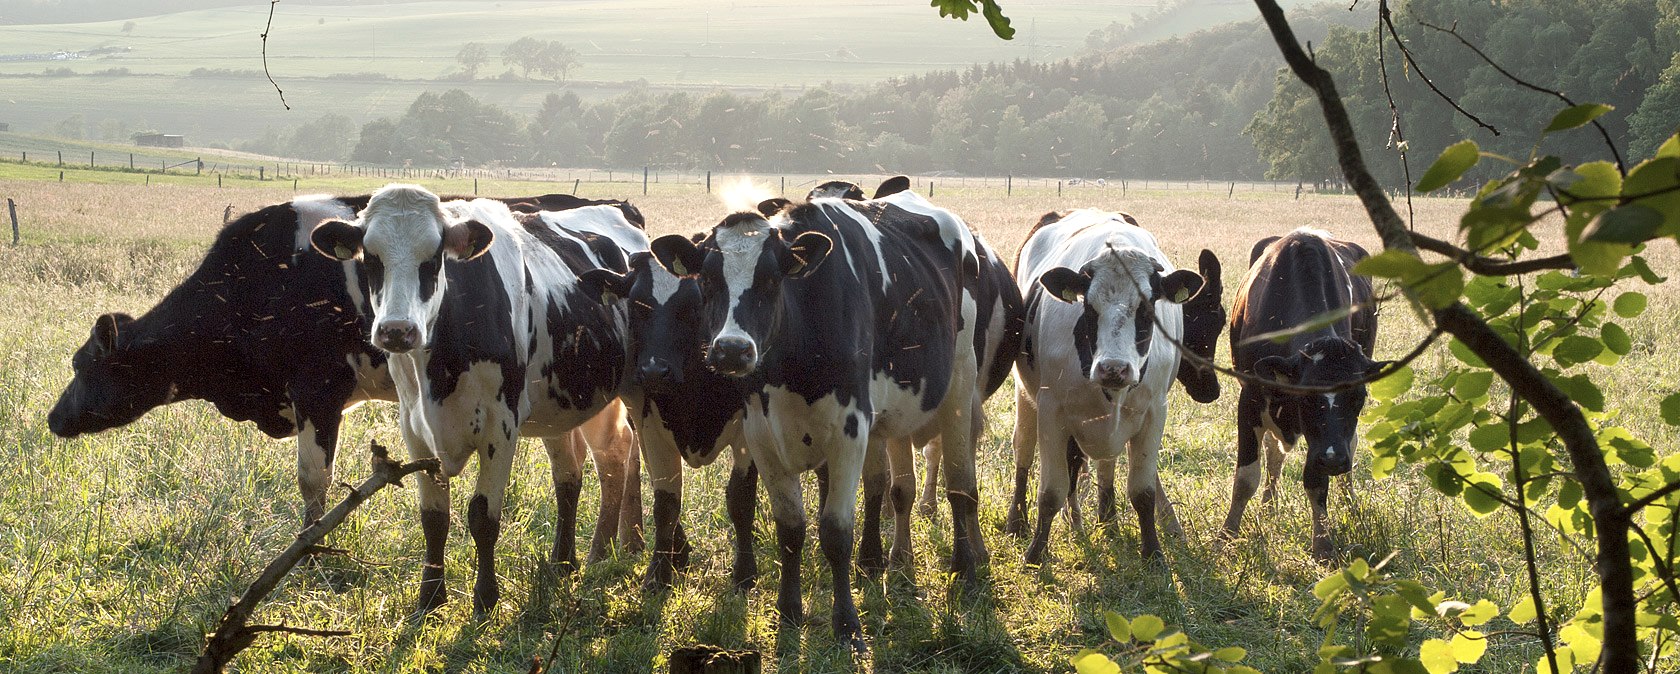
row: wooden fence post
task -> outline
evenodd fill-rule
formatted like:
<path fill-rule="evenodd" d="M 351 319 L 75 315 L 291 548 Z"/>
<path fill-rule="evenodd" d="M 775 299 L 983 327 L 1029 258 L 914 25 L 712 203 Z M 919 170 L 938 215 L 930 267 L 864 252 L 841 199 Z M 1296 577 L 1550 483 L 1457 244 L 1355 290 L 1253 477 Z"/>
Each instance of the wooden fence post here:
<path fill-rule="evenodd" d="M 711 192 L 711 181 L 712 173 L 709 169 L 706 173 L 705 183 L 706 191 L 709 195 Z"/>
<path fill-rule="evenodd" d="M 14 247 L 18 245 L 20 240 L 20 229 L 15 201 L 8 197 L 7 202 L 12 228 L 12 244 Z"/>
<path fill-rule="evenodd" d="M 648 179 L 649 171 L 648 167 L 644 166 L 643 175 L 643 195 L 646 196 L 648 192 Z"/>
<path fill-rule="evenodd" d="M 581 183 L 581 179 L 574 179 L 574 188 L 572 192 L 574 196 L 579 193 L 579 188 Z"/>
<path fill-rule="evenodd" d="M 233 204 L 228 204 L 225 208 L 223 218 L 224 225 L 230 221 L 231 217 L 231 212 L 233 209 Z"/>

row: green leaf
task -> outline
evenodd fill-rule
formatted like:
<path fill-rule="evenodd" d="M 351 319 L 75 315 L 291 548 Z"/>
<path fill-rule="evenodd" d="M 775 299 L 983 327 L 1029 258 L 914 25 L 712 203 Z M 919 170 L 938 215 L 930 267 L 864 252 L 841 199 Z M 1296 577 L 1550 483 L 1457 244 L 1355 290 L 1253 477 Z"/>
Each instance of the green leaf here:
<path fill-rule="evenodd" d="M 1505 422 L 1496 422 L 1475 428 L 1469 435 L 1468 439 L 1472 448 L 1483 453 L 1505 449 L 1510 445 L 1510 428 Z"/>
<path fill-rule="evenodd" d="M 1641 204 L 1634 203 L 1620 206 L 1606 212 L 1590 225 L 1584 233 L 1584 240 L 1588 242 L 1634 244 L 1642 243 L 1655 237 L 1664 224 L 1664 215 L 1659 211 Z"/>
<path fill-rule="evenodd" d="M 1658 234 L 1668 236 L 1680 233 L 1680 192 L 1675 189 L 1680 180 L 1680 157 L 1664 157 L 1645 161 L 1631 169 L 1622 185 L 1620 194 L 1623 205 L 1636 205 L 1653 209 L 1661 213 L 1664 223 Z"/>
<path fill-rule="evenodd" d="M 1499 510 L 1503 505 L 1497 497 L 1501 493 L 1502 483 L 1497 476 L 1487 473 L 1476 473 L 1465 478 L 1465 485 L 1461 496 L 1464 503 L 1477 517 L 1485 517 Z"/>
<path fill-rule="evenodd" d="M 1593 412 L 1604 412 L 1604 396 L 1599 387 L 1584 374 L 1579 374 L 1566 377 L 1553 377 L 1553 382 L 1573 400 L 1582 407 Z"/>
<path fill-rule="evenodd" d="M 1555 115 L 1542 133 L 1548 133 L 1576 128 L 1585 125 L 1600 116 L 1614 109 L 1612 106 L 1596 103 L 1587 103 L 1566 108 Z"/>
<path fill-rule="evenodd" d="M 1497 605 L 1486 599 L 1482 599 L 1472 606 L 1459 613 L 1457 617 L 1463 625 L 1472 627 L 1480 625 L 1498 616 L 1500 612 Z"/>
<path fill-rule="evenodd" d="M 1604 349 L 1604 344 L 1599 340 L 1581 335 L 1572 335 L 1563 339 L 1554 347 L 1552 355 L 1559 365 L 1566 368 L 1578 364 L 1593 361 Z"/>
<path fill-rule="evenodd" d="M 1665 423 L 1672 426 L 1680 426 L 1680 393 L 1675 393 L 1667 396 L 1662 400 L 1660 405 L 1661 415 Z"/>
<path fill-rule="evenodd" d="M 1414 381 L 1414 373 L 1409 366 L 1400 368 L 1369 384 L 1368 389 L 1368 395 L 1379 401 L 1394 400 L 1412 388 Z"/>
<path fill-rule="evenodd" d="M 1070 659 L 1078 674 L 1117 674 L 1121 671 L 1119 666 L 1102 653 L 1086 648 Z"/>
<path fill-rule="evenodd" d="M 1493 378 L 1493 372 L 1484 370 L 1464 372 L 1453 385 L 1453 394 L 1461 400 L 1475 400 L 1488 394 Z"/>
<path fill-rule="evenodd" d="M 1479 368 L 1487 368 L 1486 363 L 1475 354 L 1468 346 L 1458 339 L 1454 338 L 1448 344 L 1449 350 L 1459 361 L 1471 366 Z"/>
<path fill-rule="evenodd" d="M 1459 663 L 1472 664 L 1478 661 L 1486 651 L 1487 645 L 1487 640 L 1479 631 L 1467 630 L 1454 636 L 1450 642 L 1450 646 L 1454 657 Z"/>
<path fill-rule="evenodd" d="M 1655 155 L 1656 158 L 1673 157 L 1680 157 L 1680 133 L 1670 137 L 1662 143 Z"/>
<path fill-rule="evenodd" d="M 1003 40 L 1011 40 L 1015 32 L 1010 23 L 1010 19 L 1003 15 L 1001 8 L 995 0 L 981 0 L 981 12 L 996 35 Z M 938 8 L 941 16 L 954 18 L 965 21 L 977 9 L 974 0 L 931 0 L 930 6 Z"/>
<path fill-rule="evenodd" d="M 1438 189 L 1455 181 L 1479 161 L 1479 149 L 1474 141 L 1465 140 L 1454 144 L 1445 149 L 1419 180 L 1416 186 L 1417 191 L 1425 193 Z"/>
<path fill-rule="evenodd" d="M 1213 658 L 1226 662 L 1238 662 L 1246 657 L 1246 651 L 1243 647 L 1230 646 L 1217 649 L 1213 653 Z"/>
<path fill-rule="evenodd" d="M 1141 642 L 1155 640 L 1165 626 L 1163 621 L 1159 617 L 1145 613 L 1133 619 L 1131 623 L 1131 632 L 1134 639 Z"/>
<path fill-rule="evenodd" d="M 1520 625 L 1526 623 L 1535 619 L 1537 615 L 1535 604 L 1532 596 L 1528 596 L 1511 608 L 1508 614 L 1510 620 Z"/>
<path fill-rule="evenodd" d="M 1616 314 L 1623 318 L 1635 318 L 1643 313 L 1648 303 L 1648 298 L 1643 294 L 1636 291 L 1628 291 L 1617 296 L 1613 303 L 1612 307 Z"/>
<path fill-rule="evenodd" d="M 1618 356 L 1624 356 L 1631 352 L 1632 346 L 1631 338 L 1619 324 L 1612 322 L 1607 322 L 1600 327 L 1600 335 L 1606 349 Z"/>
<path fill-rule="evenodd" d="M 1646 284 L 1655 285 L 1665 282 L 1667 278 L 1657 274 L 1651 269 L 1647 261 L 1641 256 L 1635 255 L 1627 264 L 1622 272 L 1618 274 L 1618 278 L 1627 278 L 1634 275 L 1639 276 Z"/>
<path fill-rule="evenodd" d="M 1438 639 L 1428 639 L 1420 647 L 1419 660 L 1431 674 L 1450 674 L 1458 670 L 1459 664 L 1453 653 L 1451 646 L 1445 641 Z"/>
<path fill-rule="evenodd" d="M 1113 611 L 1105 611 L 1104 614 L 1105 621 L 1113 639 L 1118 642 L 1127 642 L 1131 640 L 1131 633 L 1129 625 L 1125 617 Z"/>

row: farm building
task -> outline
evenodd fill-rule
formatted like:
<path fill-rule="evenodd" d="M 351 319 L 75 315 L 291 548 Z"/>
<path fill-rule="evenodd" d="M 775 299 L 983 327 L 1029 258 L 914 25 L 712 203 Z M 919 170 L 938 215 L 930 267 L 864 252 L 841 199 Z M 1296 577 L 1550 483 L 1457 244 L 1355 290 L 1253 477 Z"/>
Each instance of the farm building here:
<path fill-rule="evenodd" d="M 135 134 L 134 139 L 136 144 L 142 146 L 167 147 L 185 147 L 184 135 L 153 133 L 145 133 L 143 134 Z"/>

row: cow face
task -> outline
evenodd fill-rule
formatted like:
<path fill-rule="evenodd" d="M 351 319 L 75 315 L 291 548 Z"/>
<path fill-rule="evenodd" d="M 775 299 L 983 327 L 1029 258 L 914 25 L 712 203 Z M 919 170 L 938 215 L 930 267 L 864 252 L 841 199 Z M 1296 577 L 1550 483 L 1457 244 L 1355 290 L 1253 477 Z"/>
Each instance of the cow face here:
<path fill-rule="evenodd" d="M 494 241 L 490 228 L 475 220 L 456 218 L 444 211 L 437 196 L 417 186 L 391 185 L 375 193 L 356 223 L 330 219 L 315 228 L 310 240 L 319 253 L 339 260 L 360 259 L 367 277 L 374 316 L 371 343 L 389 353 L 404 353 L 427 343 L 431 326 L 437 317 L 446 283 L 443 266 L 444 259 L 469 260 L 483 254 Z"/>
<path fill-rule="evenodd" d="M 630 257 L 628 274 L 620 275 L 605 269 L 590 270 L 581 276 L 579 282 L 583 292 L 600 295 L 607 304 L 621 299 L 628 303 L 629 329 L 634 365 L 631 375 L 634 382 L 651 391 L 668 390 L 685 382 L 684 369 L 698 364 L 707 336 L 703 333 L 701 291 L 695 278 L 678 276 L 654 260 L 650 253 L 639 252 Z"/>
<path fill-rule="evenodd" d="M 1131 246 L 1116 248 L 1110 246 L 1077 271 L 1064 267 L 1051 269 L 1039 278 L 1040 283 L 1051 296 L 1065 302 L 1082 304 L 1085 311 L 1075 327 L 1074 341 L 1083 363 L 1088 361 L 1087 377 L 1109 391 L 1124 391 L 1134 386 L 1143 378 L 1154 332 L 1154 310 L 1156 301 L 1184 303 L 1197 293 L 1203 285 L 1203 278 L 1190 270 L 1179 270 L 1163 276 L 1164 267 L 1144 251 Z"/>
<path fill-rule="evenodd" d="M 1212 361 L 1218 339 L 1227 324 L 1227 315 L 1222 302 L 1221 266 L 1218 258 L 1209 250 L 1203 249 L 1198 260 L 1198 269 L 1204 283 L 1200 291 L 1184 305 L 1182 342 L 1188 351 L 1206 360 Z M 1185 359 L 1181 363 L 1178 379 L 1192 399 L 1201 403 L 1209 403 L 1218 399 L 1220 390 L 1217 373 L 1210 367 L 1199 366 Z"/>
<path fill-rule="evenodd" d="M 663 237 L 653 242 L 653 252 L 659 262 L 680 276 L 697 272 L 708 337 L 707 366 L 726 376 L 743 377 L 754 373 L 761 359 L 764 345 L 772 342 L 777 332 L 782 285 L 785 280 L 805 278 L 817 270 L 832 249 L 834 241 L 820 232 L 806 232 L 786 241 L 783 228 L 773 226 L 758 213 L 739 213 L 729 216 L 713 230 L 713 236 L 698 248 L 690 239 L 675 235 Z"/>
<path fill-rule="evenodd" d="M 1292 415 L 1307 443 L 1307 470 L 1310 475 L 1334 476 L 1351 471 L 1357 438 L 1356 425 L 1366 400 L 1366 387 L 1362 385 L 1348 390 L 1325 394 L 1293 394 L 1267 389 L 1269 413 L 1275 416 Z M 1298 352 L 1288 357 L 1270 356 L 1255 361 L 1254 372 L 1259 377 L 1289 385 L 1328 386 L 1359 379 L 1377 372 L 1390 363 L 1372 361 L 1351 341 L 1342 337 L 1323 337 L 1310 342 Z"/>
<path fill-rule="evenodd" d="M 146 355 L 146 349 L 128 335 L 133 319 L 126 314 L 112 313 L 98 317 L 87 341 L 75 353 L 72 360 L 75 376 L 63 392 L 48 416 L 49 429 L 57 436 L 69 438 L 82 434 L 98 432 L 133 422 L 150 409 L 170 402 L 174 396 L 174 385 Z"/>

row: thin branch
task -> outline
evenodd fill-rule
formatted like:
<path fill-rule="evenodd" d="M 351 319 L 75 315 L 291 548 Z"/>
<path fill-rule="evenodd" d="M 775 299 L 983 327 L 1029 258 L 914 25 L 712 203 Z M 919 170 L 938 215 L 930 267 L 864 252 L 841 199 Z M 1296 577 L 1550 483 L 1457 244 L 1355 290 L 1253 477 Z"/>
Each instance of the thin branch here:
<path fill-rule="evenodd" d="M 1674 569 L 1667 564 L 1661 556 L 1657 555 L 1657 548 L 1642 527 L 1637 525 L 1631 525 L 1631 530 L 1641 539 L 1651 557 L 1656 574 L 1670 594 L 1671 600 L 1680 605 L 1680 586 L 1677 586 L 1674 576 Z"/>
<path fill-rule="evenodd" d="M 1386 1 L 1381 4 L 1380 20 L 1387 28 L 1408 63 L 1426 85 L 1454 109 L 1479 126 L 1488 130 L 1495 136 L 1499 136 L 1500 132 L 1494 127 L 1484 122 L 1461 106 L 1449 96 L 1440 90 L 1424 72 L 1401 40 L 1387 10 Z"/>
<path fill-rule="evenodd" d="M 1571 256 L 1567 254 L 1525 260 L 1503 261 L 1466 250 L 1449 243 L 1414 231 L 1411 235 L 1412 241 L 1417 248 L 1452 258 L 1467 270 L 1479 275 L 1490 276 L 1510 276 L 1546 270 L 1568 270 L 1576 267 Z"/>
<path fill-rule="evenodd" d="M 1380 0 L 1379 5 L 1380 20 L 1377 29 L 1377 52 L 1382 85 L 1391 114 L 1391 145 L 1399 150 L 1406 189 L 1406 200 L 1408 211 L 1407 221 L 1409 228 L 1415 231 L 1415 214 L 1412 198 L 1412 180 L 1409 167 L 1408 152 L 1409 146 L 1404 136 L 1401 117 L 1390 87 L 1385 54 L 1385 41 L 1382 29 L 1382 23 L 1390 23 L 1388 19 L 1390 12 L 1387 0 Z"/>
<path fill-rule="evenodd" d="M 1471 50 L 1501 75 L 1518 85 L 1539 93 L 1551 95 L 1563 101 L 1566 105 L 1573 106 L 1578 105 L 1562 92 L 1541 87 L 1525 81 L 1506 70 L 1473 44 L 1467 40 L 1456 31 L 1456 26 L 1444 28 L 1419 19 L 1419 24 L 1437 31 L 1450 34 L 1463 45 Z M 1591 122 L 1599 132 L 1614 158 L 1619 171 L 1625 176 L 1626 170 L 1624 162 L 1606 128 L 1596 119 Z"/>
<path fill-rule="evenodd" d="M 270 82 L 275 88 L 285 109 L 290 110 L 290 106 L 286 103 L 283 92 L 270 73 L 269 70 L 266 51 L 267 41 L 272 24 L 275 7 L 280 0 L 271 0 L 270 5 L 270 12 L 264 32 L 260 36 L 262 43 L 262 60 L 264 72 Z"/>
<path fill-rule="evenodd" d="M 1680 481 L 1671 482 L 1655 491 L 1626 505 L 1623 509 L 1624 514 L 1629 516 L 1665 497 L 1680 489 Z"/>
<path fill-rule="evenodd" d="M 371 442 L 372 473 L 364 482 L 352 489 L 338 505 L 300 533 L 290 546 L 266 566 L 260 576 L 224 614 L 213 633 L 208 636 L 205 649 L 192 670 L 196 674 L 219 674 L 238 653 L 251 645 L 260 633 L 279 632 L 325 636 L 339 636 L 343 634 L 328 630 L 307 630 L 279 625 L 247 625 L 258 604 L 272 592 L 300 560 L 323 549 L 318 542 L 344 522 L 350 513 L 380 489 L 393 484 L 401 486 L 402 477 L 421 471 L 433 473 L 439 470 L 439 461 L 435 458 L 400 464 L 390 459 L 385 447 Z"/>
<path fill-rule="evenodd" d="M 282 624 L 277 625 L 249 625 L 244 628 L 246 632 L 254 634 L 259 633 L 281 633 L 317 637 L 328 637 L 347 636 L 353 633 L 346 630 L 329 630 L 293 627 Z"/>

